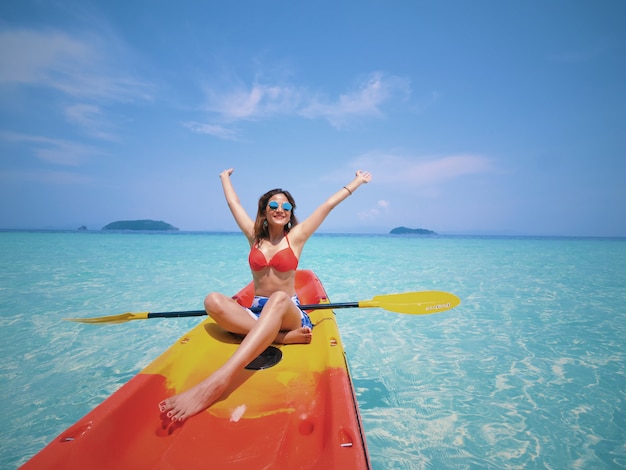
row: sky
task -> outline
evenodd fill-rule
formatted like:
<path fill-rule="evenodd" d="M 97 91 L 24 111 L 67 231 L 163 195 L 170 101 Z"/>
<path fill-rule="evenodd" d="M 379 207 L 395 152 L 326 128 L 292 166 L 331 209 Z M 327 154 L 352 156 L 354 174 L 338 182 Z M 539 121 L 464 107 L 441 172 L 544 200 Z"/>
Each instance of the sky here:
<path fill-rule="evenodd" d="M 354 177 L 356 169 L 371 171 L 373 179 L 331 212 L 319 231 L 330 233 L 387 233 L 395 227 L 426 228 L 442 234 L 580 236 L 626 236 L 626 2 L 619 0 L 505 0 L 328 1 L 3 0 L 0 4 L 0 229 L 75 229 L 84 225 L 95 231 L 116 220 L 155 219 L 189 231 L 237 231 L 224 199 L 218 173 L 233 167 L 232 182 L 252 218 L 260 195 L 276 186 L 291 191 L 297 202 L 296 214 L 301 220 Z"/>

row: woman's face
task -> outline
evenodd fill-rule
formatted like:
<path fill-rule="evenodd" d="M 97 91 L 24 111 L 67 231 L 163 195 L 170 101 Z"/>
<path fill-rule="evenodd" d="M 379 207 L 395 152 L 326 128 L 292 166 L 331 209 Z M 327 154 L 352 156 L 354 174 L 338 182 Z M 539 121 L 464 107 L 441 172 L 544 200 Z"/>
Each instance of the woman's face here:
<path fill-rule="evenodd" d="M 265 209 L 266 211 L 266 216 L 268 223 L 272 223 L 276 225 L 285 226 L 290 221 L 292 213 L 291 205 L 285 195 L 281 193 L 271 196 Z"/>

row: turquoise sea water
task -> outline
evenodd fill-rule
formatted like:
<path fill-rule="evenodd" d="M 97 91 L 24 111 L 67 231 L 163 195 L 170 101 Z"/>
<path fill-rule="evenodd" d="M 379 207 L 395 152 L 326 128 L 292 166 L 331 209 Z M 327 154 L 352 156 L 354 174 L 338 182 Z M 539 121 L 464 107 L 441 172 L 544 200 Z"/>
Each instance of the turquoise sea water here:
<path fill-rule="evenodd" d="M 333 302 L 363 301 L 380 294 L 435 289 L 456 293 L 464 303 L 452 311 L 422 316 L 396 314 L 377 309 L 337 310 L 337 318 L 348 355 L 374 469 L 493 468 L 605 469 L 626 467 L 626 239 L 359 236 L 315 235 L 306 247 L 300 267 L 316 271 Z M 170 234 L 79 232 L 0 232 L 0 416 L 0 468 L 16 468 L 123 384 L 199 321 L 198 318 L 138 321 L 108 326 L 69 323 L 64 317 L 109 315 L 126 312 L 200 309 L 206 292 L 217 291 L 233 294 L 249 281 L 246 240 L 239 234 L 176 233 Z"/>

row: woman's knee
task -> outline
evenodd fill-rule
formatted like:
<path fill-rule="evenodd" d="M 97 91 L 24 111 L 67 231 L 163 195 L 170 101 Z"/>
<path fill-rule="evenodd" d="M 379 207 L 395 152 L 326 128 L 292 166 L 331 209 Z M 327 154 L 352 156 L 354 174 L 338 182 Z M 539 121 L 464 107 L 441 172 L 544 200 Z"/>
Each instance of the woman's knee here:
<path fill-rule="evenodd" d="M 290 302 L 293 302 L 290 297 L 286 292 L 280 291 L 278 291 L 270 295 L 268 302 L 271 301 L 273 304 L 278 305 L 289 305 Z"/>
<path fill-rule="evenodd" d="M 223 310 L 224 300 L 224 296 L 219 293 L 213 292 L 208 294 L 205 298 L 204 303 L 205 310 L 210 316 L 216 315 L 220 315 Z"/>
<path fill-rule="evenodd" d="M 292 299 L 286 292 L 279 291 L 272 294 L 269 298 L 264 309 L 264 312 L 271 312 L 271 314 L 275 314 L 280 316 L 284 316 L 294 304 Z"/>

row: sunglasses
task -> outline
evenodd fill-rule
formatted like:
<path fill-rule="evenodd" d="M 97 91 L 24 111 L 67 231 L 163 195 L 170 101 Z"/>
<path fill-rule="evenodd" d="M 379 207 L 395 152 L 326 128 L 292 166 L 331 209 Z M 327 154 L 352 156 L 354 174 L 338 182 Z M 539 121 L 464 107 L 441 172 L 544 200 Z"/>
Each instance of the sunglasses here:
<path fill-rule="evenodd" d="M 273 211 L 278 209 L 280 204 L 276 201 L 272 201 L 268 203 L 268 205 L 269 209 Z M 283 202 L 282 205 L 282 209 L 286 211 L 291 211 L 293 207 L 291 203 L 287 202 Z"/>

